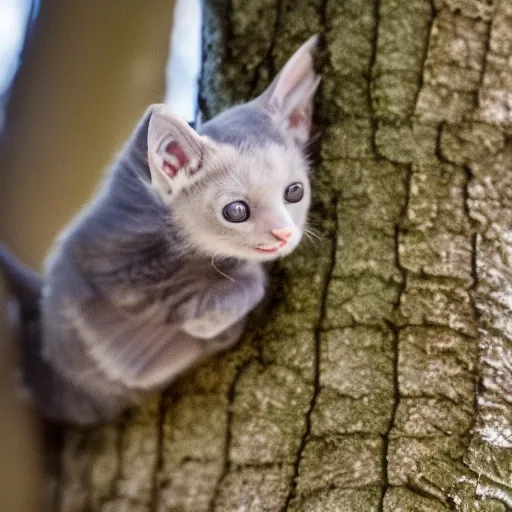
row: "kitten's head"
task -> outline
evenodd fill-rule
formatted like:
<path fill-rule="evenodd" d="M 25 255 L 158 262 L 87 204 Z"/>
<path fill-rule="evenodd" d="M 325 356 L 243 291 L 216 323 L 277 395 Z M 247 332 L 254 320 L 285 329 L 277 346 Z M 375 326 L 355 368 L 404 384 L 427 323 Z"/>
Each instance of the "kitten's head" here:
<path fill-rule="evenodd" d="M 266 91 L 250 103 L 230 109 L 202 126 L 197 133 L 179 116 L 172 114 L 162 105 L 153 107 L 148 133 L 148 157 L 152 184 L 158 194 L 172 210 L 173 218 L 192 247 L 209 255 L 265 261 L 286 255 L 293 251 L 301 240 L 310 202 L 309 167 L 305 152 L 310 133 L 314 96 L 319 80 L 313 69 L 312 53 L 316 44 L 316 38 L 312 38 L 295 53 Z"/>

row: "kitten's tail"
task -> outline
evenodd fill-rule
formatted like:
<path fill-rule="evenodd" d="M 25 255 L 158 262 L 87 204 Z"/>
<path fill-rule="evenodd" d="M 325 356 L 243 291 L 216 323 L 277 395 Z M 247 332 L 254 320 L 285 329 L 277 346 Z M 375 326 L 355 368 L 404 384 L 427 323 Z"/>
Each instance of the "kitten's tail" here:
<path fill-rule="evenodd" d="M 42 278 L 36 273 L 20 262 L 16 258 L 4 245 L 0 243 L 0 269 L 5 277 L 9 288 L 11 292 L 18 300 L 23 313 L 33 312 L 39 309 L 39 299 L 41 295 L 42 287 Z"/>
<path fill-rule="evenodd" d="M 34 383 L 41 382 L 48 378 L 49 373 L 40 355 L 41 338 L 40 319 L 40 299 L 42 291 L 42 280 L 40 276 L 20 262 L 4 245 L 0 243 L 0 277 L 5 277 L 9 293 L 18 301 L 18 309 L 15 321 L 15 329 L 18 333 L 20 345 L 19 346 L 21 378 L 18 384 L 18 388 L 26 399 L 35 403 L 38 397 L 33 395 Z"/>

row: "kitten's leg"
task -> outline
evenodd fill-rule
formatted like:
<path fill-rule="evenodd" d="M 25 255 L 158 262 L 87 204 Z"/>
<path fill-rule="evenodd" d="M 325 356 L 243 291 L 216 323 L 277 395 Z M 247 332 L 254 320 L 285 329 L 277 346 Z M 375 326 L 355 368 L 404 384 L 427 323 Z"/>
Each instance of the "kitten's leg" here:
<path fill-rule="evenodd" d="M 262 300 L 265 290 L 266 277 L 264 271 L 259 263 L 247 264 L 234 278 L 232 282 L 227 279 L 217 282 L 207 290 L 201 297 L 197 297 L 187 305 L 189 319 L 183 323 L 182 328 L 187 334 L 200 339 L 211 339 L 217 337 L 224 331 L 246 317 L 251 310 Z"/>

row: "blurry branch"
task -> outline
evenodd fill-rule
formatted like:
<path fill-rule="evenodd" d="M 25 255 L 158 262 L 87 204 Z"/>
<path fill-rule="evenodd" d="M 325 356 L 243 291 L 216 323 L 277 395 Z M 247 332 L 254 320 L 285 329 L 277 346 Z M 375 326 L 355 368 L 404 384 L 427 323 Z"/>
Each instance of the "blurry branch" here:
<path fill-rule="evenodd" d="M 24 64 L 15 84 L 7 114 L 6 131 L 0 143 L 0 203 L 2 207 L 0 238 L 20 254 L 26 263 L 38 266 L 57 232 L 90 196 L 105 167 L 148 104 L 163 100 L 165 70 L 174 2 L 170 0 L 116 2 L 68 2 L 58 0 L 42 3 L 37 25 L 28 49 L 24 53 Z"/>
<path fill-rule="evenodd" d="M 78 2 L 58 1 L 43 2 L 35 30 L 24 53 L 24 62 L 11 95 L 4 134 L 0 142 L 0 239 L 33 268 L 39 267 L 54 237 L 92 194 L 103 170 L 149 103 L 163 101 L 165 69 L 167 61 L 174 0 L 104 2 L 97 0 Z M 9 337 L 5 323 L 7 299 L 4 284 L 0 278 L 0 458 L 3 462 L 0 471 L 0 508 L 14 512 L 42 511 L 38 483 L 40 454 L 38 450 L 40 436 L 27 409 L 14 397 L 15 342 L 13 333 Z"/>

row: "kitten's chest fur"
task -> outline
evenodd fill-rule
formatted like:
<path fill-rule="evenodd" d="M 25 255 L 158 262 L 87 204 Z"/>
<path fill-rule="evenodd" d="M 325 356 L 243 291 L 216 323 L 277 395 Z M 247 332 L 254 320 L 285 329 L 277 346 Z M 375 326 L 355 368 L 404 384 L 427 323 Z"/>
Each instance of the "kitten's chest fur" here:
<path fill-rule="evenodd" d="M 165 248 L 153 251 L 145 257 L 111 273 L 101 276 L 102 286 L 108 291 L 109 299 L 112 305 L 128 313 L 139 314 L 146 314 L 156 320 L 172 323 L 176 312 L 187 302 L 195 299 L 203 294 L 214 284 L 229 279 L 224 275 L 235 275 L 241 263 L 233 259 L 215 262 L 215 268 L 211 260 L 205 256 L 176 254 Z"/>

